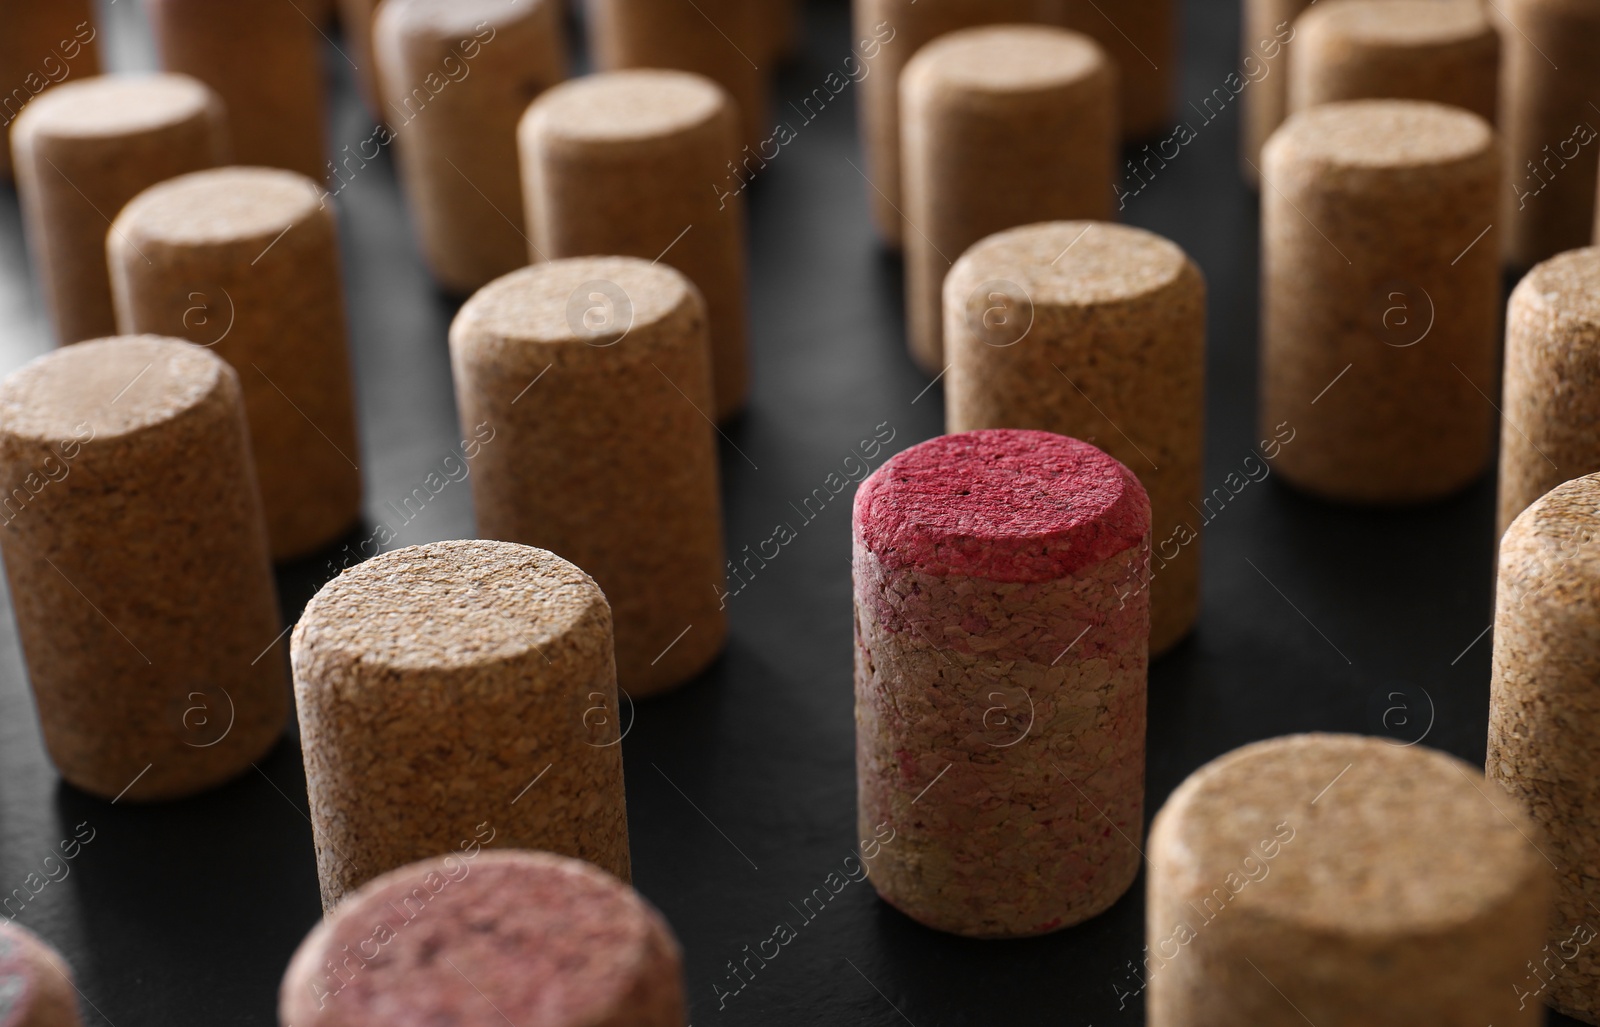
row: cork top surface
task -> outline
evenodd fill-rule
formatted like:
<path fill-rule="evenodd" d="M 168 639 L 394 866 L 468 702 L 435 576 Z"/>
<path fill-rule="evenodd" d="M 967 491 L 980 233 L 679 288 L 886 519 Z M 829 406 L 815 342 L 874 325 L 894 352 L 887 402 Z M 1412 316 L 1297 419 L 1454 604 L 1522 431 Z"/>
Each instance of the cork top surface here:
<path fill-rule="evenodd" d="M 623 343 L 629 332 L 658 322 L 683 305 L 694 289 L 685 276 L 666 265 L 627 257 L 585 257 L 563 259 L 532 265 L 507 274 L 479 290 L 461 307 L 452 326 L 452 337 L 458 345 L 473 339 L 549 345 L 595 345 Z"/>
<path fill-rule="evenodd" d="M 675 136 L 710 122 L 731 102 L 721 88 L 711 80 L 692 73 L 666 70 L 628 70 L 582 76 L 546 90 L 524 115 L 538 135 L 586 143 L 616 143 Z"/>
<path fill-rule="evenodd" d="M 1564 482 L 1541 497 L 1516 517 L 1507 531 L 1501 547 L 1502 559 L 1509 553 L 1531 550 L 1550 552 L 1560 561 L 1558 573 L 1564 576 L 1597 577 L 1592 568 L 1600 567 L 1600 548 L 1591 544 L 1600 534 L 1600 473 L 1584 476 Z"/>
<path fill-rule="evenodd" d="M 1035 224 L 1003 231 L 978 242 L 961 257 L 950 277 L 962 280 L 1004 280 L 1022 286 L 1035 306 L 1048 305 L 1077 306 L 1124 301 L 1160 292 L 1182 277 L 1190 263 L 1184 251 L 1171 241 L 1143 229 L 1101 221 L 1070 221 Z"/>
<path fill-rule="evenodd" d="M 1343 0 L 1338 4 L 1311 8 L 1300 18 L 1303 29 L 1326 32 L 1369 47 L 1422 47 L 1455 43 L 1488 35 L 1494 31 L 1479 3 L 1474 0 Z"/>
<path fill-rule="evenodd" d="M 86 423 L 92 426 L 96 440 L 126 435 L 172 419 L 196 406 L 234 372 L 210 351 L 181 340 L 152 336 L 126 336 L 77 343 L 50 352 L 19 369 L 0 383 L 0 433 L 50 442 L 70 437 Z"/>
<path fill-rule="evenodd" d="M 1311 734 L 1274 739 L 1240 748 L 1200 768 L 1172 794 L 1153 827 L 1151 859 L 1173 878 L 1177 895 L 1200 897 L 1222 888 L 1242 913 L 1345 936 L 1376 936 L 1437 931 L 1493 912 L 1548 867 L 1530 841 L 1536 831 L 1526 816 L 1475 767 L 1439 751 L 1353 735 Z M 1270 859 L 1268 875 L 1236 889 L 1229 875 L 1260 874 L 1258 851 Z M 1284 847 L 1259 851 L 1275 837 Z"/>
<path fill-rule="evenodd" d="M 341 654 L 348 661 L 402 670 L 445 670 L 480 667 L 533 654 L 587 622 L 596 625 L 590 611 L 606 599 L 591 578 L 576 566 L 544 550 L 506 542 L 486 540 L 457 540 L 414 546 L 382 554 L 347 570 L 325 585 L 310 602 L 294 632 L 292 645 L 297 663 L 303 650 Z"/>
<path fill-rule="evenodd" d="M 1536 265 L 1518 284 L 1515 291 L 1520 302 L 1537 302 L 1560 317 L 1600 327 L 1600 247 L 1586 247 L 1565 252 Z"/>
<path fill-rule="evenodd" d="M 998 25 L 959 30 L 942 36 L 920 49 L 903 74 L 937 81 L 960 90 L 989 93 L 1029 92 L 1065 86 L 1102 72 L 1109 64 L 1101 48 L 1088 36 L 1055 27 L 1022 25 Z"/>
<path fill-rule="evenodd" d="M 148 75 L 104 75 L 66 82 L 39 95 L 18 118 L 27 120 L 28 130 L 56 137 L 100 138 L 122 137 L 182 123 L 203 116 L 214 101 L 213 91 L 197 80 L 182 74 L 156 74 Z"/>
<path fill-rule="evenodd" d="M 1315 106 L 1290 116 L 1269 141 L 1270 148 L 1292 150 L 1297 157 L 1337 167 L 1391 169 L 1448 164 L 1493 151 L 1493 128 L 1478 115 L 1461 108 L 1421 101 L 1382 99 L 1342 102 Z"/>
<path fill-rule="evenodd" d="M 0 922 L 0 1027 L 24 1027 L 30 1021 L 30 1008 L 38 987 L 35 977 L 34 961 L 28 958 L 29 949 L 40 949 L 43 945 L 28 932 L 9 921 Z"/>
<path fill-rule="evenodd" d="M 534 18 L 542 5 L 548 4 L 552 0 L 392 0 L 381 5 L 379 12 L 386 21 L 396 21 L 405 35 L 439 38 L 461 36 L 470 38 L 482 27 L 511 25 Z"/>
<path fill-rule="evenodd" d="M 1089 443 L 1047 432 L 1004 429 L 975 431 L 935 438 L 897 454 L 863 483 L 855 499 L 854 518 L 857 535 L 887 569 L 910 568 L 934 575 L 963 575 L 1004 582 L 1055 581 L 1142 543 L 1150 528 L 1149 501 L 1141 484 L 1125 466 Z"/>
<path fill-rule="evenodd" d="M 329 959 L 338 965 L 348 952 L 382 952 L 344 980 L 337 977 L 320 1013 L 305 1009 L 316 1023 L 379 1023 L 405 1027 L 503 1027 L 504 1023 L 565 1027 L 617 1022 L 609 1015 L 627 1000 L 641 977 L 677 972 L 677 948 L 659 914 L 625 884 L 588 863 L 543 852 L 483 850 L 470 859 L 454 855 L 412 864 L 375 879 L 349 898 L 309 936 L 295 958 L 284 987 L 296 990 L 292 1002 L 309 994 L 300 978 L 326 975 Z M 299 1011 L 286 1002 L 286 1014 Z"/>
<path fill-rule="evenodd" d="M 309 179 L 292 171 L 255 167 L 226 167 L 181 175 L 148 188 L 132 200 L 116 218 L 116 229 L 126 236 L 174 245 L 224 244 L 244 239 L 270 239 L 315 215 L 321 204 L 321 189 Z"/>

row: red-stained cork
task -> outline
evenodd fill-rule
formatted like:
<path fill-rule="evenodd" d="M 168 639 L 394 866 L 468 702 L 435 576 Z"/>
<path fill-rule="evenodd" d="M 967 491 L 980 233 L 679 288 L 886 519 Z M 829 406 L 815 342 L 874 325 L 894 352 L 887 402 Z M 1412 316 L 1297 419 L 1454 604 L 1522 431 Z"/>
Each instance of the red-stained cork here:
<path fill-rule="evenodd" d="M 81 1027 L 74 986 L 66 963 L 53 948 L 30 932 L 8 921 L 0 923 L 0 1027 Z"/>
<path fill-rule="evenodd" d="M 632 889 L 590 864 L 542 852 L 464 852 L 409 865 L 370 882 L 312 931 L 299 948 L 281 984 L 279 1022 L 297 1027 L 502 1027 L 507 1023 L 543 1027 L 683 1027 L 685 1016 L 680 949 L 664 919 Z"/>

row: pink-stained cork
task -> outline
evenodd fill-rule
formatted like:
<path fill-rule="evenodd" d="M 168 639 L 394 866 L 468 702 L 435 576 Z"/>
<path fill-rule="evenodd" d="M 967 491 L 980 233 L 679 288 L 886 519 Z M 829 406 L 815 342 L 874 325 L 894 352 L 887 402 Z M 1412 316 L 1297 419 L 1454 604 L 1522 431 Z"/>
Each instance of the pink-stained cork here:
<path fill-rule="evenodd" d="M 889 838 L 870 873 L 884 899 L 927 926 L 973 937 L 1014 937 L 1046 933 L 1103 912 L 1128 888 L 1138 870 L 1142 812 L 1149 622 L 1149 498 L 1131 471 L 1088 443 L 1041 431 L 988 430 L 938 438 L 897 455 L 863 484 L 856 498 L 854 524 L 858 799 L 861 829 Z"/>
<path fill-rule="evenodd" d="M 489 852 L 466 846 L 460 853 L 408 865 L 370 882 L 309 934 L 291 962 L 280 991 L 279 1022 L 296 1027 L 503 1027 L 507 1022 L 540 1027 L 684 1027 L 685 1013 L 680 948 L 661 915 L 628 886 L 588 863 L 543 852 Z"/>
<path fill-rule="evenodd" d="M 0 922 L 0 1027 L 82 1027 L 70 970 L 60 954 L 40 938 L 9 921 Z"/>

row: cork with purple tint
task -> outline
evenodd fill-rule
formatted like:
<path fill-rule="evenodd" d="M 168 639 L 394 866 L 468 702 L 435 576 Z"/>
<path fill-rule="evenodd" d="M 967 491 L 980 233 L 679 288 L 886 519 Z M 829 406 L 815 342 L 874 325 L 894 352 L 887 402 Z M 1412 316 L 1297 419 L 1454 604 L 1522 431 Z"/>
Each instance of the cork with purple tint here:
<path fill-rule="evenodd" d="M 871 868 L 871 880 L 885 900 L 927 926 L 972 937 L 1018 937 L 1045 933 L 1082 921 L 1108 908 L 1132 883 L 1140 862 L 1148 652 L 1149 499 L 1131 470 L 1088 443 L 1041 431 L 983 430 L 938 438 L 902 452 L 862 484 L 853 509 L 859 822 L 869 830 L 892 827 L 894 838 Z"/>

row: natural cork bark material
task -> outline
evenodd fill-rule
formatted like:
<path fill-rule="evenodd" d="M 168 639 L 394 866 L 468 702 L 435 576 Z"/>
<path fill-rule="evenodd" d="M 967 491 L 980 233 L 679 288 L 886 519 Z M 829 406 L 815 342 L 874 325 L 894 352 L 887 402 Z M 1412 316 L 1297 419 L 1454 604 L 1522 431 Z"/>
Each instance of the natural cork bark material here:
<path fill-rule="evenodd" d="M 1550 868 L 1537 846 L 1547 845 L 1505 794 L 1465 762 L 1440 752 L 1357 736 L 1301 735 L 1257 743 L 1227 754 L 1195 772 L 1174 792 L 1153 822 L 1149 841 L 1148 948 L 1142 980 L 1148 981 L 1147 1014 L 1150 1027 L 1305 1027 L 1408 1027 L 1423 1023 L 1444 1027 L 1530 1027 L 1543 1021 L 1537 1002 L 1522 1002 L 1516 993 L 1542 943 L 1550 894 Z"/>
<path fill-rule="evenodd" d="M 1291 424 L 1300 437 L 1275 463 L 1289 483 L 1324 498 L 1359 503 L 1411 503 L 1448 495 L 1480 477 L 1491 457 L 1496 419 L 1499 264 L 1493 237 L 1499 169 L 1493 129 L 1466 110 L 1417 101 L 1367 100 L 1317 106 L 1292 116 L 1269 143 L 1264 154 L 1261 359 L 1264 426 Z"/>
<path fill-rule="evenodd" d="M 452 361 L 463 425 L 493 425 L 497 440 L 477 457 L 473 486 L 480 535 L 547 548 L 592 573 L 610 601 L 615 622 L 618 681 L 635 698 L 667 690 L 696 676 L 719 654 L 726 638 L 724 553 L 714 431 L 709 422 L 710 374 L 704 306 L 692 285 L 678 271 L 632 258 L 577 258 L 536 265 L 499 280 L 476 294 L 460 311 L 451 330 Z"/>
<path fill-rule="evenodd" d="M 454 854 L 406 866 L 368 884 L 311 932 L 295 954 L 280 988 L 279 1021 L 285 1027 L 393 1027 L 397 1024 L 450 1024 L 456 1027 L 502 1027 L 508 1023 L 541 1027 L 683 1027 L 686 1015 L 680 947 L 663 917 L 631 888 L 592 865 L 544 852 L 485 852 L 473 844 Z"/>
<path fill-rule="evenodd" d="M 1066 28 L 1092 36 L 1104 49 L 1118 71 L 1118 104 L 1122 134 L 1128 139 L 1139 139 L 1172 129 L 1177 116 L 1174 110 L 1176 82 L 1181 69 L 1177 4 L 1172 0 L 1122 0 L 1113 7 L 1096 0 L 1057 0 L 1063 9 L 1060 18 L 1052 19 Z"/>
<path fill-rule="evenodd" d="M 210 348 L 238 370 L 248 411 L 255 468 L 261 487 L 274 559 L 282 560 L 309 554 L 338 538 L 360 519 L 362 491 L 355 410 L 335 221 L 319 186 L 294 172 L 263 168 L 224 168 L 177 177 L 146 190 L 125 207 L 106 239 L 120 330 L 176 336 Z"/>
<path fill-rule="evenodd" d="M 386 92 L 388 116 L 405 122 L 395 136 L 408 207 L 433 274 L 448 291 L 465 294 L 526 264 L 529 260 L 515 130 L 527 107 L 540 93 L 565 77 L 566 63 L 562 0 L 529 0 L 513 5 L 504 0 L 396 0 L 383 6 L 375 26 L 375 50 Z"/>
<path fill-rule="evenodd" d="M 358 91 L 370 114 L 380 123 L 387 121 L 391 116 L 385 109 L 373 41 L 374 22 L 380 0 L 337 0 L 342 43 L 347 55 L 356 66 L 354 74 Z"/>
<path fill-rule="evenodd" d="M 492 839 L 501 848 L 542 848 L 588 860 L 627 880 L 630 870 L 610 609 L 593 579 L 572 564 L 540 549 L 495 541 L 450 541 L 392 551 L 352 568 L 325 586 L 308 605 L 292 637 L 292 663 L 323 905 L 330 911 L 352 890 L 395 867 Z"/>
<path fill-rule="evenodd" d="M 1492 124 L 1496 120 L 1501 46 L 1499 33 L 1491 23 L 1486 9 L 1471 0 L 1344 0 L 1310 9 L 1296 21 L 1290 66 L 1289 110 L 1293 112 L 1324 103 L 1373 98 L 1421 100 L 1467 108 Z"/>
<path fill-rule="evenodd" d="M 0 1023 L 7 1027 L 81 1027 L 76 993 L 71 978 L 71 970 L 58 952 L 46 942 L 13 922 L 0 923 Z"/>
<path fill-rule="evenodd" d="M 64 344 L 115 334 L 116 325 L 106 259 L 106 238 L 111 218 L 143 189 L 172 177 L 226 163 L 230 155 L 223 104 L 214 92 L 194 79 L 176 75 L 96 77 L 57 86 L 34 100 L 14 123 L 12 139 L 18 190 L 31 250 L 59 343 Z"/>
<path fill-rule="evenodd" d="M 34 96 L 63 81 L 100 75 L 101 69 L 97 29 L 94 23 L 93 0 L 53 0 L 47 4 L 25 0 L 0 0 L 0 22 L 6 26 L 0 37 L 0 111 L 0 180 L 12 179 L 11 131 L 15 118 Z"/>
<path fill-rule="evenodd" d="M 953 261 L 970 246 L 994 232 L 1034 222 L 1081 218 L 1108 220 L 1112 215 L 1112 179 L 1117 149 L 1116 72 L 1100 47 L 1085 35 L 1045 26 L 985 26 L 951 33 L 923 47 L 901 75 L 904 214 L 917 230 L 905 240 L 908 343 L 916 362 L 932 376 L 945 370 L 941 288 Z"/>
<path fill-rule="evenodd" d="M 946 429 L 952 433 L 989 428 L 1039 429 L 1083 439 L 1105 450 L 1137 474 L 1151 498 L 1153 550 L 1150 648 L 1157 655 L 1174 646 L 1192 627 L 1199 611 L 1200 536 L 1204 445 L 1205 285 L 1201 272 L 1174 243 L 1140 229 L 1096 222 L 1065 222 L 1016 228 L 986 239 L 963 255 L 947 278 L 945 301 L 949 370 L 946 380 Z"/>
<path fill-rule="evenodd" d="M 1242 0 L 1241 81 L 1247 84 L 1239 88 L 1240 118 L 1241 172 L 1248 184 L 1259 187 L 1263 147 L 1288 114 L 1289 76 L 1289 51 L 1293 49 L 1296 18 L 1311 6 L 1311 0 Z"/>
<path fill-rule="evenodd" d="M 1048 933 L 1106 910 L 1128 887 L 1139 869 L 1144 767 L 1148 613 L 1149 504 L 1142 488 L 1128 468 L 1086 443 L 1043 432 L 987 431 L 942 437 L 901 452 L 862 484 L 854 508 L 858 818 L 864 832 L 893 831 L 870 872 L 880 896 L 930 927 L 973 937 L 1014 937 Z"/>
<path fill-rule="evenodd" d="M 296 4 L 280 0 L 147 0 L 146 9 L 164 69 L 190 75 L 215 89 L 224 102 L 238 164 L 292 170 L 321 183 L 328 175 L 324 140 L 322 36 Z"/>
<path fill-rule="evenodd" d="M 127 801 L 182 797 L 221 783 L 240 773 L 275 744 L 288 718 L 288 690 L 281 656 L 274 646 L 280 627 L 261 504 L 251 468 L 244 408 L 237 376 L 227 364 L 199 347 L 166 338 L 129 337 L 87 342 L 55 351 L 9 376 L 0 390 L 0 543 L 47 750 L 66 781 L 95 795 Z"/>
<path fill-rule="evenodd" d="M 1600 960 L 1593 945 L 1600 927 L 1600 854 L 1596 841 L 1600 819 L 1600 785 L 1593 772 L 1600 755 L 1593 725 L 1600 723 L 1600 700 L 1593 685 L 1600 674 L 1600 651 L 1594 640 L 1600 613 L 1600 476 L 1589 475 L 1559 485 L 1518 516 L 1500 542 L 1487 757 L 1488 777 L 1507 790 L 1540 826 L 1544 851 L 1556 865 L 1557 893 L 1545 948 L 1533 958 L 1543 973 L 1528 976 L 1520 990 L 1533 992 L 1562 1012 L 1591 1024 L 1600 1023 Z"/>
<path fill-rule="evenodd" d="M 530 107 L 518 130 L 529 231 L 535 260 L 588 256 L 626 256 L 659 261 L 684 273 L 703 293 L 709 320 L 716 420 L 724 420 L 744 408 L 749 388 L 745 246 L 745 211 L 742 193 L 727 193 L 716 186 L 728 180 L 728 164 L 737 149 L 735 113 L 726 93 L 707 78 L 681 72 L 646 70 L 590 76 L 552 88 Z"/>
<path fill-rule="evenodd" d="M 1505 356 L 1504 420 L 1501 431 L 1498 530 L 1503 534 L 1517 515 L 1558 484 L 1600 470 L 1600 247 L 1563 253 L 1533 268 L 1512 292 L 1507 318 Z"/>

